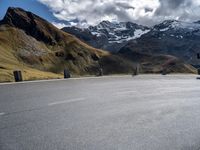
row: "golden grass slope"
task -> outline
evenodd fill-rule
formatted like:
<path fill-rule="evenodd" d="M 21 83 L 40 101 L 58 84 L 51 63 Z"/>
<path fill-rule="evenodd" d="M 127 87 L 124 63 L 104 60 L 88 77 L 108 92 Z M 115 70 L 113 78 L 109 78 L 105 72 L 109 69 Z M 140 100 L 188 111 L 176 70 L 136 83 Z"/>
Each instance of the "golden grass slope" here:
<path fill-rule="evenodd" d="M 61 78 L 63 76 L 62 75 L 49 72 L 45 71 L 41 71 L 37 69 L 35 69 L 23 62 L 19 56 L 16 54 L 20 51 L 16 50 L 22 45 L 19 44 L 21 39 L 19 36 L 22 31 L 18 31 L 17 29 L 5 27 L 0 27 L 0 82 L 13 81 L 14 81 L 13 72 L 13 70 L 20 70 L 22 71 L 24 80 L 43 79 Z M 43 47 L 43 45 L 40 46 Z"/>
<path fill-rule="evenodd" d="M 88 72 L 87 68 L 89 68 L 92 66 L 98 66 L 98 63 L 92 59 L 93 54 L 98 57 L 102 57 L 110 54 L 104 51 L 93 48 L 81 42 L 77 39 L 70 35 L 64 33 L 65 38 L 63 40 L 68 42 L 62 42 L 56 45 L 52 46 L 36 40 L 36 39 L 28 35 L 22 30 L 6 25 L 1 25 L 0 28 L 0 82 L 10 81 L 14 81 L 13 74 L 13 70 L 21 70 L 23 74 L 24 80 L 50 79 L 58 78 L 62 78 L 62 73 L 64 68 L 68 68 L 72 74 L 76 75 L 95 74 L 93 70 Z M 64 53 L 65 57 L 56 57 L 55 54 L 56 52 L 60 52 Z M 67 61 L 65 56 L 72 56 Z"/>

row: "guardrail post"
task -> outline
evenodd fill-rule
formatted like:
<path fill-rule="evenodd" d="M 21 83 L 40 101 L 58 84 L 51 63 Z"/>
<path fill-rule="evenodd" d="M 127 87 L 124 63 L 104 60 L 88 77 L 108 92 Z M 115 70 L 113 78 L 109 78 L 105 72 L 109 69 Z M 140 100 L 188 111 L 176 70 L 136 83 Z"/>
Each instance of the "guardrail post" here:
<path fill-rule="evenodd" d="M 198 75 L 200 75 L 200 68 L 198 68 L 197 71 L 198 71 Z"/>
<path fill-rule="evenodd" d="M 96 76 L 103 76 L 103 69 L 102 68 L 98 68 Z"/>
<path fill-rule="evenodd" d="M 99 76 L 103 76 L 103 69 L 101 67 L 99 70 Z"/>
<path fill-rule="evenodd" d="M 140 67 L 138 63 L 135 68 L 133 70 L 133 75 L 132 73 L 133 76 L 136 75 L 134 76 L 139 75 L 140 69 Z"/>
<path fill-rule="evenodd" d="M 68 69 L 64 69 L 64 79 L 70 78 L 71 77 L 70 73 Z"/>
<path fill-rule="evenodd" d="M 167 75 L 167 70 L 165 69 L 164 68 L 161 72 L 162 75 Z"/>
<path fill-rule="evenodd" d="M 138 63 L 136 69 L 137 75 L 139 75 L 140 71 L 140 65 Z"/>
<path fill-rule="evenodd" d="M 197 53 L 197 59 L 200 59 L 200 53 Z"/>
<path fill-rule="evenodd" d="M 17 70 L 19 71 L 13 71 L 14 79 L 15 77 L 15 82 L 19 82 L 23 81 L 22 75 L 21 71 Z"/>

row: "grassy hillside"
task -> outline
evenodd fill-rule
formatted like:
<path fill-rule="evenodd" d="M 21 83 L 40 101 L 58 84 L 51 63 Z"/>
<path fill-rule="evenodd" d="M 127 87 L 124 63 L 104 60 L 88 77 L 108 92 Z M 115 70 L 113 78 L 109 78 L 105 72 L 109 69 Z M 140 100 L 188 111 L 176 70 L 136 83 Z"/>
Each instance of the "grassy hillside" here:
<path fill-rule="evenodd" d="M 0 29 L 0 82 L 10 81 L 14 81 L 13 74 L 13 70 L 22 70 L 23 76 L 25 80 L 41 79 L 60 78 L 62 77 L 61 74 L 57 74 L 46 71 L 41 71 L 38 69 L 34 69 L 34 65 L 29 64 L 25 63 L 26 59 L 22 61 L 22 52 L 25 56 L 26 52 L 25 47 L 27 46 L 34 47 L 33 43 L 38 41 L 26 36 L 23 32 L 11 27 L 7 27 L 1 26 Z M 45 48 L 44 44 L 39 43 L 38 48 Z M 24 44 L 25 40 L 30 39 L 32 40 L 28 43 Z M 29 56 L 31 62 L 31 59 L 35 59 L 33 57 Z M 42 66 L 45 66 L 49 64 L 45 62 L 46 63 Z M 28 54 L 27 57 L 25 58 L 28 58 Z M 50 62 L 49 65 L 51 64 Z"/>
<path fill-rule="evenodd" d="M 27 80 L 31 79 L 56 78 L 60 78 L 62 73 L 65 68 L 69 69 L 72 74 L 80 75 L 89 74 L 94 74 L 94 71 L 91 69 L 89 73 L 86 68 L 92 68 L 89 66 L 97 66 L 97 59 L 104 56 L 110 54 L 101 50 L 95 49 L 83 43 L 73 36 L 62 31 L 58 29 L 51 24 L 46 21 L 38 16 L 31 13 L 23 10 L 19 8 L 9 8 L 4 18 L 1 22 L 0 29 L 0 67 L 2 71 L 0 73 L 0 81 L 13 81 L 12 71 L 18 69 L 23 71 L 24 76 Z"/>
<path fill-rule="evenodd" d="M 13 81 L 12 71 L 17 69 L 22 70 L 26 80 L 37 79 L 60 78 L 64 68 L 68 68 L 72 73 L 77 75 L 92 74 L 92 70 L 89 72 L 85 69 L 88 68 L 92 65 L 97 65 L 97 62 L 95 61 L 95 57 L 103 57 L 109 54 L 100 50 L 97 50 L 86 45 L 75 38 L 64 38 L 68 41 L 67 45 L 63 46 L 62 43 L 52 46 L 36 40 L 36 39 L 28 35 L 22 30 L 12 27 L 3 24 L 0 28 L 0 70 L 1 68 L 0 77 L 0 81 Z M 60 53 L 64 55 L 57 57 L 56 53 Z M 94 57 L 94 59 L 91 58 Z"/>

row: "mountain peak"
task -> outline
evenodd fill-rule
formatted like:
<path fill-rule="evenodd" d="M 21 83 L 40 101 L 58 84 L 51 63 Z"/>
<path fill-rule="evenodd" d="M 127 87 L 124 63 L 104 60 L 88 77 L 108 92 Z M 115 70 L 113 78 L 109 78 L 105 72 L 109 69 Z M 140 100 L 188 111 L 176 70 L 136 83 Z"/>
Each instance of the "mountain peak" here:
<path fill-rule="evenodd" d="M 38 40 L 39 41 L 43 41 L 43 42 L 48 44 L 53 45 L 61 39 L 62 39 L 62 35 L 57 31 L 59 30 L 47 21 L 36 15 L 28 11 L 26 11 L 20 8 L 10 7 L 9 7 L 2 21 L 3 24 L 6 24 L 16 28 L 18 28 L 25 31 L 27 34 L 32 36 Z"/>
<path fill-rule="evenodd" d="M 200 24 L 187 22 L 176 20 L 165 20 L 165 21 L 159 24 L 154 26 L 154 30 L 159 30 L 163 32 L 163 31 L 174 30 L 178 31 L 178 30 L 182 31 L 180 30 L 194 31 L 198 29 L 200 29 Z"/>
<path fill-rule="evenodd" d="M 180 21 L 172 19 L 170 20 L 166 20 L 161 23 L 164 24 L 169 24 L 173 23 L 180 22 Z"/>
<path fill-rule="evenodd" d="M 103 20 L 103 21 L 98 24 L 111 24 L 111 22 L 107 20 Z"/>
<path fill-rule="evenodd" d="M 21 8 L 13 7 L 9 7 L 6 13 L 6 14 L 3 19 L 3 22 L 9 25 L 17 27 L 23 23 L 25 23 L 20 21 L 26 21 L 26 23 L 30 23 L 31 21 L 32 20 L 38 18 L 39 18 L 44 21 L 45 21 L 45 20 L 34 14 L 30 12 L 26 11 Z"/>
<path fill-rule="evenodd" d="M 109 21 L 103 20 L 105 21 L 100 22 L 96 27 L 100 29 L 110 28 L 114 26 L 116 24 Z"/>
<path fill-rule="evenodd" d="M 175 20 L 166 20 L 164 21 L 159 24 L 154 26 L 154 28 L 162 28 L 171 27 L 175 24 L 177 24 L 181 21 Z"/>

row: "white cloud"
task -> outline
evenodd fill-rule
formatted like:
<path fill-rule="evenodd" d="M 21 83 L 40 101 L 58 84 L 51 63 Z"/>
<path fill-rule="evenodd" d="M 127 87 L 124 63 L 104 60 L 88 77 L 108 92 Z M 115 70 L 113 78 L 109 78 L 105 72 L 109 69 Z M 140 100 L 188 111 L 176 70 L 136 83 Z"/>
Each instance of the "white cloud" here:
<path fill-rule="evenodd" d="M 69 26 L 63 23 L 52 22 L 53 25 L 60 29 L 64 27 Z"/>
<path fill-rule="evenodd" d="M 178 18 L 188 20 L 188 18 L 193 20 L 198 18 L 198 14 L 200 13 L 199 7 L 200 3 L 200 0 L 55 0 L 41 0 L 37 0 L 50 8 L 53 14 L 57 19 L 67 21 L 74 20 L 78 20 L 77 25 L 85 25 L 87 24 L 94 25 L 104 20 L 113 21 L 130 21 L 147 25 L 151 25 L 155 23 L 159 22 L 165 19 L 174 19 Z M 58 25 L 61 26 L 61 24 Z"/>

